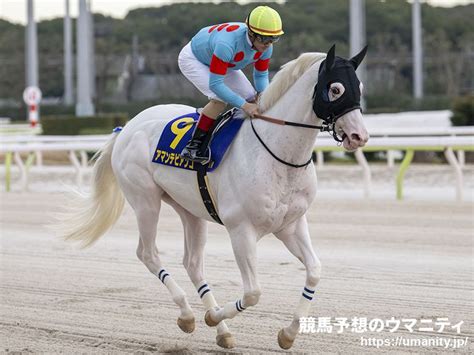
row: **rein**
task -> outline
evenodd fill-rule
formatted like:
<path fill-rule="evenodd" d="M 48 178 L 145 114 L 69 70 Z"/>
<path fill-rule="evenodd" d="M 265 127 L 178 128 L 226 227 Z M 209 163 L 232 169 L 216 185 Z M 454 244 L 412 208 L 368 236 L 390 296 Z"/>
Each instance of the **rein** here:
<path fill-rule="evenodd" d="M 336 120 L 331 120 L 331 123 L 324 122 L 323 126 L 305 124 L 283 120 L 266 116 L 257 113 L 254 117 L 274 124 L 314 129 L 318 129 L 322 132 L 326 131 L 327 132 L 332 133 L 334 139 L 339 142 L 342 142 L 344 139 L 345 133 L 342 138 L 338 138 L 335 128 Z M 253 124 L 253 120 L 251 118 L 251 126 L 254 133 L 259 141 L 271 156 L 282 164 L 295 168 L 307 167 L 312 161 L 312 156 L 305 164 L 297 164 L 289 163 L 283 160 L 274 154 L 263 141 L 256 131 Z"/>
<path fill-rule="evenodd" d="M 345 139 L 345 134 L 340 138 L 337 134 L 335 130 L 335 125 L 338 118 L 348 111 L 353 110 L 351 109 L 344 112 L 340 115 L 336 117 L 329 117 L 328 119 L 324 120 L 324 124 L 322 126 L 305 124 L 283 120 L 266 116 L 260 114 L 256 114 L 255 117 L 256 118 L 272 123 L 280 125 L 285 125 L 305 128 L 314 129 L 318 129 L 322 132 L 326 132 L 330 133 L 337 142 L 341 143 Z"/>
<path fill-rule="evenodd" d="M 322 126 L 303 124 L 294 122 L 286 121 L 280 119 L 274 118 L 267 116 L 256 114 L 255 117 L 275 124 L 282 125 L 286 125 L 300 127 L 314 129 L 319 129 L 322 131 L 327 131 L 327 129 L 325 129 L 329 126 Z"/>
<path fill-rule="evenodd" d="M 278 161 L 283 164 L 291 167 L 298 168 L 305 167 L 311 163 L 312 159 L 312 156 L 306 163 L 302 164 L 294 164 L 286 162 L 280 158 L 275 155 L 268 147 L 263 141 L 256 131 L 252 120 L 250 120 L 251 126 L 254 133 L 259 141 L 263 146 L 271 155 L 274 158 Z"/>

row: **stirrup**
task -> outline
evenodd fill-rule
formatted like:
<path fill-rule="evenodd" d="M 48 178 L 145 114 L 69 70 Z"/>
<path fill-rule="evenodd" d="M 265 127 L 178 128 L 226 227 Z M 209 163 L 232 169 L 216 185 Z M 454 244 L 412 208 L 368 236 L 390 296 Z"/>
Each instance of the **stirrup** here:
<path fill-rule="evenodd" d="M 181 157 L 190 161 L 191 161 L 204 164 L 208 162 L 209 160 L 209 156 L 205 155 L 200 155 L 199 149 L 190 149 L 186 146 L 181 153 Z"/>

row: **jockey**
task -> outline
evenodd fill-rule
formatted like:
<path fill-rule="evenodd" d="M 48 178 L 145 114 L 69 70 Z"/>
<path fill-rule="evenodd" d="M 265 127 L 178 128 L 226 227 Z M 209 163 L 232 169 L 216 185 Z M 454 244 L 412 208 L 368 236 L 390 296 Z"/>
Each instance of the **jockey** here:
<path fill-rule="evenodd" d="M 258 107 L 256 103 L 258 96 L 269 84 L 268 72 L 269 64 L 273 49 L 272 44 L 278 41 L 279 37 L 283 34 L 281 18 L 275 10 L 267 6 L 259 6 L 250 12 L 245 23 L 235 22 L 214 25 L 201 29 L 181 51 L 178 58 L 179 67 L 184 76 L 205 95 L 211 100 L 203 109 L 192 138 L 182 152 L 181 156 L 192 161 L 201 162 L 208 160 L 204 143 L 208 134 L 212 132 L 215 120 L 220 113 L 224 111 L 228 104 L 241 108 L 251 117 L 258 113 Z M 255 89 L 241 70 L 250 64 L 254 64 L 253 77 Z"/>

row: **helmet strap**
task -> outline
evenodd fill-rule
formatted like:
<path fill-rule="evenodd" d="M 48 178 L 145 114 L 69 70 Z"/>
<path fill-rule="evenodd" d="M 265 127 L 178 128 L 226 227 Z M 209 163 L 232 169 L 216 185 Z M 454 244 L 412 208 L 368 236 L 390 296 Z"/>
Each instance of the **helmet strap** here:
<path fill-rule="evenodd" d="M 251 49 L 256 50 L 256 48 L 254 44 L 257 39 L 256 38 L 256 37 L 250 29 L 248 29 L 248 34 L 250 41 L 252 45 Z"/>

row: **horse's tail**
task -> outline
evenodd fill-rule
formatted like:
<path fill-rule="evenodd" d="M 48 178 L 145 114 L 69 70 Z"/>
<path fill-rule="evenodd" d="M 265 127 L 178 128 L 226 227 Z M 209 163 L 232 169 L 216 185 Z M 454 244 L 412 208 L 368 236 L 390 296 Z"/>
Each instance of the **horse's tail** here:
<path fill-rule="evenodd" d="M 59 228 L 65 240 L 81 241 L 82 247 L 88 247 L 98 240 L 117 220 L 121 215 L 124 205 L 124 197 L 119 187 L 112 168 L 111 157 L 113 149 L 118 133 L 116 131 L 102 149 L 95 154 L 92 160 L 96 160 L 93 167 L 91 192 L 86 194 L 76 192 L 71 201 L 71 207 L 69 211 L 61 216 L 61 224 Z"/>

